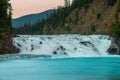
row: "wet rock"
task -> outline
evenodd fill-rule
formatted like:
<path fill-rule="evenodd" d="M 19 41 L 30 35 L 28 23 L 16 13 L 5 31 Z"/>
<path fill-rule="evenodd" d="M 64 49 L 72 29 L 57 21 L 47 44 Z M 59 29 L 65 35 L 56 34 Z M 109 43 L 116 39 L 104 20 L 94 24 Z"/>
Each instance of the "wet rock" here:
<path fill-rule="evenodd" d="M 7 39 L 5 40 L 0 40 L 0 54 L 8 54 L 19 53 L 21 51 L 19 49 L 14 46 L 12 40 Z"/>
<path fill-rule="evenodd" d="M 109 40 L 111 40 L 111 44 L 108 50 L 107 51 L 109 54 L 114 55 L 118 55 L 120 53 L 120 49 L 118 45 L 118 41 L 114 38 L 110 36 L 108 39 Z"/>
<path fill-rule="evenodd" d="M 61 49 L 64 49 L 63 46 L 60 46 Z"/>
<path fill-rule="evenodd" d="M 62 50 L 67 50 L 62 46 L 60 46 L 61 51 Z"/>
<path fill-rule="evenodd" d="M 87 41 L 83 41 L 85 42 L 80 42 L 80 44 L 87 46 L 89 44 L 94 46 L 91 42 Z"/>
<path fill-rule="evenodd" d="M 78 37 L 75 37 L 76 40 L 79 40 Z"/>
<path fill-rule="evenodd" d="M 43 44 L 43 42 L 38 43 L 41 44 Z"/>
<path fill-rule="evenodd" d="M 83 41 L 85 42 L 81 42 L 79 43 L 87 47 L 91 47 L 96 53 L 100 55 L 100 53 L 98 49 L 93 45 L 95 44 L 93 44 L 89 41 Z"/>
<path fill-rule="evenodd" d="M 14 37 L 21 37 L 18 35 L 14 35 Z"/>
<path fill-rule="evenodd" d="M 58 51 L 60 48 L 57 48 Z"/>
<path fill-rule="evenodd" d="M 120 38 L 118 41 L 119 53 L 120 56 Z"/>
<path fill-rule="evenodd" d="M 106 51 L 110 54 L 119 54 L 119 48 L 115 43 L 111 43 L 110 48 Z"/>
<path fill-rule="evenodd" d="M 55 51 L 52 53 L 55 55 L 57 55 L 57 52 Z"/>
<path fill-rule="evenodd" d="M 34 49 L 33 45 L 31 45 L 31 51 L 35 50 Z"/>
<path fill-rule="evenodd" d="M 19 49 L 14 46 L 13 41 L 11 38 L 17 35 L 15 34 L 13 34 L 8 31 L 9 32 L 0 33 L 0 54 L 8 54 L 19 53 L 21 51 Z"/>
<path fill-rule="evenodd" d="M 78 39 L 80 38 L 76 37 L 71 38 L 73 39 L 80 40 Z"/>
<path fill-rule="evenodd" d="M 22 46 L 18 43 L 16 44 L 20 47 Z"/>
<path fill-rule="evenodd" d="M 67 55 L 66 51 L 65 53 L 64 51 L 64 55 Z"/>
<path fill-rule="evenodd" d="M 74 50 L 77 50 L 77 48 L 74 48 Z"/>

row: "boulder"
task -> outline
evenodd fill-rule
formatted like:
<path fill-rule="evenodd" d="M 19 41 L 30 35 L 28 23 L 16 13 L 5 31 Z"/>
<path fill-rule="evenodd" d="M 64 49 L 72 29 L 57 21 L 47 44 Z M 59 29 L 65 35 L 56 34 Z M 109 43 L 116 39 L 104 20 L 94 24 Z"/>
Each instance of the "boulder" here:
<path fill-rule="evenodd" d="M 31 47 L 31 51 L 35 50 L 34 49 L 34 45 L 32 43 Z"/>
<path fill-rule="evenodd" d="M 118 42 L 115 38 L 111 37 L 108 39 L 111 40 L 111 44 L 108 50 L 106 51 L 111 55 L 118 55 L 120 51 L 120 49 L 118 45 Z"/>
<path fill-rule="evenodd" d="M 0 54 L 6 54 L 19 53 L 21 51 L 13 45 L 12 40 L 7 39 L 5 40 L 0 40 Z"/>
<path fill-rule="evenodd" d="M 114 54 L 117 55 L 119 54 L 119 47 L 117 46 L 118 45 L 112 42 L 109 49 L 107 51 L 108 53 L 114 55 Z"/>
<path fill-rule="evenodd" d="M 42 40 L 41 42 L 40 40 L 39 44 L 43 44 Z"/>
<path fill-rule="evenodd" d="M 57 55 L 57 52 L 55 51 L 52 53 L 55 55 Z"/>

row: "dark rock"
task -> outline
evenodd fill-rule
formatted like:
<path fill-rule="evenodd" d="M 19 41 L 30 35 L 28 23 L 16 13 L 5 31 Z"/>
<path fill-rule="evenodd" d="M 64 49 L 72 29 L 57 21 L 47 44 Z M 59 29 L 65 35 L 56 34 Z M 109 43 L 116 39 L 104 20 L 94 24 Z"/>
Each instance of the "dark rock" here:
<path fill-rule="evenodd" d="M 110 54 L 119 54 L 119 48 L 115 43 L 111 43 L 110 48 L 106 51 Z"/>
<path fill-rule="evenodd" d="M 80 44 L 87 46 L 89 44 L 94 46 L 91 42 L 87 41 L 83 41 L 85 42 L 80 42 Z"/>
<path fill-rule="evenodd" d="M 38 43 L 41 44 L 43 44 L 43 42 Z"/>
<path fill-rule="evenodd" d="M 60 48 L 57 48 L 58 51 Z"/>
<path fill-rule="evenodd" d="M 64 55 L 67 55 L 66 51 L 65 53 L 64 51 Z"/>
<path fill-rule="evenodd" d="M 22 46 L 18 43 L 16 44 L 20 47 Z"/>
<path fill-rule="evenodd" d="M 88 47 L 92 47 L 93 50 L 100 55 L 100 53 L 98 49 L 93 45 L 95 44 L 93 44 L 89 41 L 83 41 L 85 42 L 80 42 L 80 44 L 81 44 Z"/>
<path fill-rule="evenodd" d="M 120 56 L 120 38 L 118 41 L 119 53 Z"/>
<path fill-rule="evenodd" d="M 31 45 L 31 51 L 35 50 L 34 49 L 33 45 Z"/>
<path fill-rule="evenodd" d="M 65 48 L 62 46 L 59 47 L 63 50 Z"/>
<path fill-rule="evenodd" d="M 74 50 L 77 50 L 77 48 L 74 48 Z"/>
<path fill-rule="evenodd" d="M 67 50 L 62 46 L 60 46 L 61 51 L 62 50 Z"/>
<path fill-rule="evenodd" d="M 19 49 L 15 47 L 11 38 L 15 36 L 17 34 L 13 34 L 8 31 L 7 32 L 1 33 L 0 34 L 0 54 L 8 54 L 19 53 L 21 51 Z"/>
<path fill-rule="evenodd" d="M 14 37 L 21 37 L 18 35 L 14 35 Z"/>
<path fill-rule="evenodd" d="M 78 37 L 75 37 L 76 40 L 79 40 Z"/>
<path fill-rule="evenodd" d="M 53 54 L 57 55 L 57 53 L 58 52 L 54 51 Z"/>
<path fill-rule="evenodd" d="M 63 50 L 65 51 L 67 49 L 64 48 Z"/>
<path fill-rule="evenodd" d="M 0 40 L 0 54 L 8 54 L 19 53 L 21 51 L 19 49 L 15 47 L 12 43 L 13 43 L 12 40 L 7 39 L 5 40 Z"/>
<path fill-rule="evenodd" d="M 109 40 L 111 40 L 111 44 L 108 50 L 107 51 L 109 54 L 114 55 L 118 55 L 120 53 L 120 49 L 118 45 L 118 41 L 114 38 L 110 36 L 108 39 Z"/>

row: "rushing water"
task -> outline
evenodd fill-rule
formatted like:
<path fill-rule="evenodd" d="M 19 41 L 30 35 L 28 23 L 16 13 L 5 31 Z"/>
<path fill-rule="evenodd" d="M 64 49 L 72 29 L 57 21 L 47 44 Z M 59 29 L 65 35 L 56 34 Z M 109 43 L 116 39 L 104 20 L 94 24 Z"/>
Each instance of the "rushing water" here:
<path fill-rule="evenodd" d="M 70 35 L 46 35 L 48 36 L 44 35 L 32 35 L 34 36 L 26 35 L 20 35 L 20 37 L 17 37 L 13 39 L 14 41 L 14 45 L 20 49 L 22 51 L 19 53 L 24 54 L 36 54 L 41 55 L 39 54 L 46 55 L 44 54 L 49 55 L 50 55 L 54 57 L 73 57 L 90 56 L 103 56 L 108 55 L 108 52 L 107 51 L 110 46 L 111 42 L 111 40 L 109 40 L 109 36 L 103 35 L 94 35 L 86 36 L 74 34 L 74 35 L 72 34 L 68 34 Z"/>
<path fill-rule="evenodd" d="M 13 38 L 13 43 L 16 47 L 20 49 L 22 51 L 18 54 L 6 55 L 0 55 L 0 80 L 120 80 L 120 57 L 116 55 L 112 56 L 107 52 L 108 48 L 110 47 L 111 41 L 109 40 L 109 36 L 103 35 L 92 35 L 88 36 L 76 35 L 55 35 L 51 36 L 39 35 L 41 36 L 20 35 L 19 37 Z"/>

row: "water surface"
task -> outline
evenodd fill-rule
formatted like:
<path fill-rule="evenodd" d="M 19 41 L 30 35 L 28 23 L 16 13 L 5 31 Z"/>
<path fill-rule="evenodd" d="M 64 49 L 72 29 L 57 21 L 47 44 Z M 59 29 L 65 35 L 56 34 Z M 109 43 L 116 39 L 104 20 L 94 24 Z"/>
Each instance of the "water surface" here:
<path fill-rule="evenodd" d="M 85 58 L 70 58 L 52 59 L 17 59 L 0 59 L 0 80 L 120 80 L 120 57 L 89 57 Z"/>

